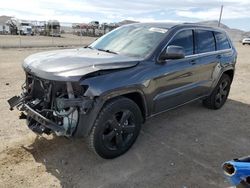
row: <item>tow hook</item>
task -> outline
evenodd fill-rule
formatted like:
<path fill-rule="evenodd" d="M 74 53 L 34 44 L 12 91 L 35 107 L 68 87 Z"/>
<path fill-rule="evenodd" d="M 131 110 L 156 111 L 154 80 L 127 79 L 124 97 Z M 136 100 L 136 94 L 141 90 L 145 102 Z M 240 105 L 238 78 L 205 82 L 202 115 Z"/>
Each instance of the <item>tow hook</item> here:
<path fill-rule="evenodd" d="M 27 115 L 22 112 L 21 111 L 19 118 L 20 119 L 27 119 Z"/>
<path fill-rule="evenodd" d="M 19 96 L 15 96 L 11 98 L 8 100 L 8 101 L 10 108 L 11 112 L 12 111 L 14 107 L 20 104 L 20 103 L 25 99 Z"/>

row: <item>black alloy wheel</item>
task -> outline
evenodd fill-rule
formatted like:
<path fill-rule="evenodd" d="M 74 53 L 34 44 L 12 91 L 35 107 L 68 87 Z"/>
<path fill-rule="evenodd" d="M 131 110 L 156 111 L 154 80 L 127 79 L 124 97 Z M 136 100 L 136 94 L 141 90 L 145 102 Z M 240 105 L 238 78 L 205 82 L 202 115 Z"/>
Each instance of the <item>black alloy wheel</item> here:
<path fill-rule="evenodd" d="M 227 97 L 229 92 L 230 84 L 228 80 L 226 79 L 224 79 L 220 84 L 217 90 L 217 93 L 215 97 L 215 102 L 216 106 L 219 106 L 217 107 L 221 106 L 222 103 L 224 103 Z"/>
<path fill-rule="evenodd" d="M 142 121 L 142 114 L 140 109 L 137 104 L 133 101 L 127 98 L 123 97 L 112 99 L 112 100 L 105 105 L 99 114 L 95 122 L 91 132 L 87 140 L 90 149 L 91 149 L 97 154 L 103 158 L 110 159 L 117 157 L 121 155 L 127 151 L 132 146 L 140 132 Z"/>
<path fill-rule="evenodd" d="M 232 80 L 227 74 L 223 74 L 219 81 L 217 85 L 214 89 L 210 96 L 209 96 L 205 99 L 203 101 L 204 106 L 211 109 L 220 109 L 225 103 L 228 97 L 230 90 Z"/>
<path fill-rule="evenodd" d="M 135 118 L 131 111 L 127 110 L 123 110 L 123 111 L 118 112 L 112 116 L 110 120 L 108 120 L 105 124 L 105 128 L 104 128 L 102 137 L 104 145 L 109 149 L 112 150 L 118 150 L 124 147 L 127 147 L 133 137 L 134 132 L 136 127 L 135 122 Z"/>

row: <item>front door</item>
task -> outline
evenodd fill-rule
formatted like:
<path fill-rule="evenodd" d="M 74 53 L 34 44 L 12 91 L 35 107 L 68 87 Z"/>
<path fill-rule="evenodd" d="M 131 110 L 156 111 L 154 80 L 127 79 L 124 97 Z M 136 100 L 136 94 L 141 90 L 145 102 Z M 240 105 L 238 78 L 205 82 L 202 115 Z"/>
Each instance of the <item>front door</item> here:
<path fill-rule="evenodd" d="M 199 97 L 200 96 L 199 87 L 199 78 L 198 73 L 200 69 L 200 65 L 198 63 L 194 54 L 195 50 L 194 45 L 194 37 L 192 28 L 191 29 L 183 30 L 177 33 L 169 43 L 167 46 L 171 45 L 182 46 L 185 51 L 185 58 L 177 60 L 168 60 L 164 63 L 159 64 L 155 64 L 155 69 L 157 69 L 158 75 L 154 79 L 155 88 L 153 100 L 154 108 L 154 113 L 158 113 L 165 110 L 170 109 L 177 106 L 185 103 Z"/>

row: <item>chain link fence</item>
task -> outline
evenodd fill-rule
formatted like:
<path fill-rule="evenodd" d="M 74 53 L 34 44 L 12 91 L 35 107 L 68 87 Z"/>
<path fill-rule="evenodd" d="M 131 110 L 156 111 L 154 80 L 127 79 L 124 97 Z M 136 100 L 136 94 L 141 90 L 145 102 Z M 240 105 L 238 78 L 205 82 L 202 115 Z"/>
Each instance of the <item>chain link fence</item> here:
<path fill-rule="evenodd" d="M 8 28 L 10 29 L 0 33 L 0 48 L 12 48 L 35 47 L 60 47 L 81 46 L 85 46 L 89 44 L 95 40 L 99 37 L 119 26 L 113 25 L 103 24 L 99 25 L 99 23 L 84 24 L 80 24 L 60 22 L 55 21 L 41 22 L 35 22 L 31 23 L 26 21 L 27 22 L 13 23 L 8 23 Z"/>

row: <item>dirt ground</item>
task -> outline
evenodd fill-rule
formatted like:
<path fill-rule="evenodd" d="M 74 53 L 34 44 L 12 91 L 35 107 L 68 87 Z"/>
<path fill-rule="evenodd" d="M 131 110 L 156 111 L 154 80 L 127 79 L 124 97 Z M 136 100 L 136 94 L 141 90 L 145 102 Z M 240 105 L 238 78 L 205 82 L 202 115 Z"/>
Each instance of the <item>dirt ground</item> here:
<path fill-rule="evenodd" d="M 243 156 L 250 155 L 250 50 L 250 46 L 242 46 L 237 44 L 238 56 L 237 70 L 228 101 L 221 110 L 213 111 L 202 107 L 201 102 L 196 102 L 172 111 L 164 113 L 149 120 L 143 127 L 140 135 L 134 146 L 124 155 L 113 160 L 105 160 L 98 157 L 88 150 L 83 140 L 76 140 L 50 136 L 38 137 L 27 128 L 24 120 L 18 120 L 18 110 L 9 112 L 6 100 L 12 96 L 20 93 L 20 87 L 24 80 L 24 76 L 21 66 L 22 60 L 30 54 L 47 49 L 0 49 L 0 117 L 1 121 L 0 128 L 0 187 L 34 187 L 38 188 L 51 187 L 94 187 L 98 188 L 129 187 L 175 187 L 179 188 L 200 187 L 229 187 L 230 185 L 224 177 L 220 166 L 224 161 Z"/>

